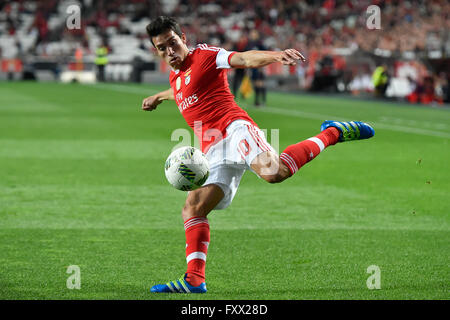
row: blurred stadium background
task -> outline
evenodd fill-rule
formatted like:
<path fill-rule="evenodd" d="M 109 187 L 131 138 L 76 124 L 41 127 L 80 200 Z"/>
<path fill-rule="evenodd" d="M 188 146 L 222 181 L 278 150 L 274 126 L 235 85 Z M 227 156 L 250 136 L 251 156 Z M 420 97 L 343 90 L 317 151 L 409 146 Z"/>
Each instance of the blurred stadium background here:
<path fill-rule="evenodd" d="M 266 85 L 269 89 L 344 93 L 362 96 L 376 95 L 418 103 L 438 105 L 449 101 L 450 49 L 450 3 L 444 0 L 376 1 L 337 0 L 305 1 L 287 0 L 283 1 L 267 0 L 256 1 L 240 0 L 133 0 L 35 1 L 20 0 L 16 1 L 0 1 L 0 51 L 1 67 L 0 80 L 26 79 L 94 82 L 100 80 L 106 81 L 167 83 L 168 67 L 151 54 L 152 49 L 144 28 L 157 15 L 176 16 L 188 35 L 188 44 L 206 43 L 234 50 L 248 50 L 249 39 L 255 31 L 266 49 L 298 48 L 308 59 L 308 63 L 293 67 L 286 67 L 276 64 L 265 67 Z M 381 8 L 381 30 L 369 30 L 366 25 L 368 17 L 366 10 L 373 3 Z M 81 8 L 80 29 L 67 29 L 68 7 L 75 4 Z M 103 75 L 99 77 L 96 61 L 98 50 L 104 45 L 107 49 Z M 373 76 L 377 67 L 386 74 L 386 78 Z M 230 82 L 235 77 L 230 70 Z"/>

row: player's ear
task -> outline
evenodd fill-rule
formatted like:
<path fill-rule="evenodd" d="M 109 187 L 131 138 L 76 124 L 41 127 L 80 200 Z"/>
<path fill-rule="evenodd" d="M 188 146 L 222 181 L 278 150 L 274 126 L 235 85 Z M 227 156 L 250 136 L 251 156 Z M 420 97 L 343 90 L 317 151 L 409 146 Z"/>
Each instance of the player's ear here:
<path fill-rule="evenodd" d="M 185 45 L 187 42 L 185 33 L 182 33 L 181 38 L 182 41 Z"/>

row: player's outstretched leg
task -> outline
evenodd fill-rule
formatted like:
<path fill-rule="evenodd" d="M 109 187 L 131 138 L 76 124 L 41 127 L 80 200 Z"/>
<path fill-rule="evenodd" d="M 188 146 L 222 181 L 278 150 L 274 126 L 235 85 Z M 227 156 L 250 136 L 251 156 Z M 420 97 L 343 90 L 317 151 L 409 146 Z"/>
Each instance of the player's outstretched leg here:
<path fill-rule="evenodd" d="M 343 122 L 330 120 L 327 120 L 322 123 L 321 128 L 321 132 L 328 128 L 333 127 L 338 129 L 340 133 L 338 142 L 352 141 L 355 140 L 367 139 L 373 137 L 375 133 L 374 129 L 366 123 L 358 121 Z"/>
<path fill-rule="evenodd" d="M 291 176 L 295 173 L 302 167 L 314 159 L 326 148 L 339 142 L 340 130 L 334 127 L 324 129 L 320 134 L 295 144 L 289 146 L 280 154 L 279 158 L 289 169 Z"/>
<path fill-rule="evenodd" d="M 185 280 L 187 275 L 186 273 L 184 276 L 179 279 L 174 281 L 170 281 L 165 284 L 160 284 L 156 285 L 151 288 L 151 292 L 156 293 L 206 293 L 207 291 L 205 281 L 199 285 L 195 287 L 191 285 Z"/>
<path fill-rule="evenodd" d="M 319 153 L 329 146 L 341 142 L 356 140 L 367 139 L 374 135 L 374 129 L 369 125 L 363 122 L 357 121 L 344 122 L 328 120 L 322 123 L 320 134 L 294 145 L 287 147 L 280 156 L 280 158 L 290 170 L 292 175 L 304 165 L 315 158 Z"/>
<path fill-rule="evenodd" d="M 251 166 L 254 171 L 262 178 L 271 183 L 275 183 L 280 182 L 291 176 L 307 163 L 314 159 L 326 148 L 339 142 L 366 139 L 371 138 L 374 134 L 374 129 L 369 125 L 363 122 L 357 121 L 344 122 L 327 120 L 321 124 L 321 133 L 315 136 L 295 144 L 289 146 L 278 156 L 270 152 L 265 153 L 256 157 Z"/>

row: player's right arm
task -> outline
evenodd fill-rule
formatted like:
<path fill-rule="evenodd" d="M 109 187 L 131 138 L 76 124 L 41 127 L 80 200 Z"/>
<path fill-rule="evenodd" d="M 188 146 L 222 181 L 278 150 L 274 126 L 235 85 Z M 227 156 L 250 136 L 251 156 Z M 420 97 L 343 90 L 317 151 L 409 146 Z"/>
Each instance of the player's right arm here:
<path fill-rule="evenodd" d="M 306 59 L 300 52 L 295 49 L 287 49 L 282 51 L 265 51 L 253 50 L 242 52 L 237 52 L 233 55 L 231 57 L 229 61 L 230 66 L 234 68 L 256 68 L 263 67 L 267 65 L 272 63 L 279 62 L 285 65 L 296 65 L 298 60 L 302 61 L 306 61 Z"/>
<path fill-rule="evenodd" d="M 147 111 L 151 111 L 155 109 L 156 109 L 157 105 L 166 100 L 175 100 L 175 99 L 172 88 L 170 88 L 166 90 L 158 93 L 152 96 L 150 96 L 144 99 L 142 103 L 142 110 Z"/>

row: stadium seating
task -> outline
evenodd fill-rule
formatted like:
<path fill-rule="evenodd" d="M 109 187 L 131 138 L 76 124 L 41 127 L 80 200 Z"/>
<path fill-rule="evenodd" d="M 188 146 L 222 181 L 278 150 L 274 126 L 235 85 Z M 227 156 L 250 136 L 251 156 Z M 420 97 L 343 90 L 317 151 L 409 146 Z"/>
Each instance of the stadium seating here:
<path fill-rule="evenodd" d="M 74 51 L 81 44 L 84 50 L 83 59 L 87 62 L 94 62 L 96 48 L 105 40 L 110 50 L 108 58 L 111 64 L 130 64 L 135 59 L 148 62 L 156 61 L 150 52 L 151 46 L 146 35 L 145 26 L 156 16 L 163 14 L 177 17 L 188 35 L 188 46 L 204 42 L 233 49 L 238 41 L 253 29 L 257 29 L 265 46 L 270 49 L 295 47 L 306 55 L 310 63 L 305 75 L 307 87 L 316 72 L 314 64 L 326 56 L 337 56 L 348 57 L 360 52 L 373 57 L 372 70 L 376 67 L 377 59 L 390 59 L 417 60 L 419 56 L 434 59 L 450 56 L 450 38 L 447 31 L 450 27 L 446 14 L 450 9 L 448 1 L 434 1 L 414 0 L 396 3 L 389 1 L 376 1 L 381 8 L 383 33 L 366 29 L 366 9 L 372 2 L 367 0 L 359 1 L 302 1 L 286 0 L 282 1 L 268 0 L 256 4 L 252 1 L 168 0 L 143 1 L 139 0 L 91 1 L 78 2 L 81 8 L 81 30 L 66 30 L 67 6 L 77 2 L 52 0 L 43 2 L 35 1 L 10 1 L 0 4 L 0 54 L 2 59 L 43 59 L 66 60 L 74 55 Z M 121 71 L 124 66 L 112 67 L 106 72 L 114 79 L 125 79 L 119 74 L 128 74 Z M 298 73 L 292 68 L 287 76 L 294 76 Z M 283 76 L 281 72 L 273 75 Z M 351 80 L 346 82 L 347 88 Z"/>

